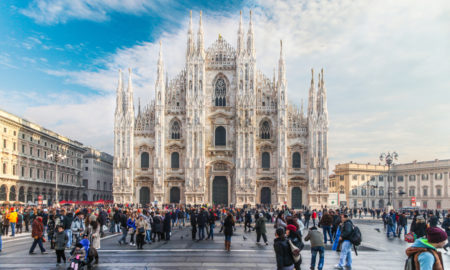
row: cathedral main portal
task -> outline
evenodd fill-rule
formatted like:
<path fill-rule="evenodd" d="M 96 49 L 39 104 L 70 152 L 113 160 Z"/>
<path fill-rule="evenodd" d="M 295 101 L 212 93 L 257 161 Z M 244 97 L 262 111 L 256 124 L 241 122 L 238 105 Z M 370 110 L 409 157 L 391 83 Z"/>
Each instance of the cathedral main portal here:
<path fill-rule="evenodd" d="M 227 176 L 215 176 L 213 181 L 212 196 L 213 204 L 229 205 L 228 204 L 228 181 L 226 177 Z"/>

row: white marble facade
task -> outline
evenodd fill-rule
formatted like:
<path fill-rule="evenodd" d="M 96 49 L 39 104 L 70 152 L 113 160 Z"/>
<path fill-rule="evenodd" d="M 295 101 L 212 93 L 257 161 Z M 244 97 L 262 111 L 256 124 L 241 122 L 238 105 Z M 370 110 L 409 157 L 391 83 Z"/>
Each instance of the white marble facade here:
<path fill-rule="evenodd" d="M 256 67 L 253 29 L 251 15 L 248 30 L 245 35 L 241 16 L 238 33 L 236 49 L 221 36 L 208 48 L 204 48 L 201 12 L 197 35 L 194 35 L 191 18 L 187 37 L 186 66 L 178 75 L 171 79 L 165 78 L 162 49 L 157 64 L 157 78 L 155 86 L 155 99 L 141 110 L 140 103 L 136 114 L 134 110 L 132 80 L 130 71 L 127 90 L 123 84 L 121 72 L 119 77 L 115 123 L 114 183 L 113 187 L 114 201 L 120 203 L 160 203 L 213 204 L 254 205 L 258 204 L 289 205 L 297 208 L 303 205 L 317 205 L 326 204 L 326 195 L 328 188 L 328 167 L 327 144 L 328 119 L 325 84 L 322 71 L 319 75 L 317 91 L 313 73 L 309 94 L 308 111 L 304 115 L 303 108 L 296 108 L 287 101 L 287 85 L 284 56 L 281 41 L 277 75 L 271 79 L 260 72 Z"/>

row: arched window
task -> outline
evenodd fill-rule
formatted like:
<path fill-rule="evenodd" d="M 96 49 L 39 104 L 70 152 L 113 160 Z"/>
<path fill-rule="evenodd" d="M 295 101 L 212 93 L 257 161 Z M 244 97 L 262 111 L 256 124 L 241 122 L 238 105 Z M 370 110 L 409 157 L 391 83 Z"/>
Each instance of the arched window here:
<path fill-rule="evenodd" d="M 301 160 L 300 153 L 298 152 L 294 152 L 292 156 L 292 167 L 295 168 L 301 168 Z"/>
<path fill-rule="evenodd" d="M 220 78 L 216 81 L 215 86 L 215 106 L 226 106 L 226 84 L 223 78 Z"/>
<path fill-rule="evenodd" d="M 7 193 L 7 189 L 6 185 L 2 185 L 0 188 L 0 200 L 5 201 L 6 201 Z"/>
<path fill-rule="evenodd" d="M 145 152 L 141 153 L 141 167 L 142 169 L 146 169 L 149 168 L 149 154 L 148 152 Z"/>
<path fill-rule="evenodd" d="M 180 123 L 178 121 L 174 121 L 172 124 L 170 132 L 170 138 L 173 139 L 180 139 L 181 137 L 181 132 Z"/>
<path fill-rule="evenodd" d="M 270 154 L 267 152 L 263 152 L 262 155 L 262 168 L 265 169 L 270 169 Z"/>
<path fill-rule="evenodd" d="M 260 129 L 260 138 L 263 139 L 270 139 L 270 125 L 268 121 L 264 121 L 261 126 Z"/>
<path fill-rule="evenodd" d="M 226 129 L 222 126 L 220 126 L 215 129 L 215 145 L 218 146 L 225 146 L 226 144 Z"/>
<path fill-rule="evenodd" d="M 179 167 L 179 153 L 177 152 L 173 152 L 171 155 L 171 168 L 174 169 L 178 169 Z"/>

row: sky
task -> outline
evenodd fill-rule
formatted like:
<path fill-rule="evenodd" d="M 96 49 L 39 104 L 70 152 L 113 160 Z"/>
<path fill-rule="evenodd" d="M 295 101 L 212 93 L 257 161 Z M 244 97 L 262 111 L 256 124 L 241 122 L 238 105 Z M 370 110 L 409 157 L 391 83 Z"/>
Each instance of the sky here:
<path fill-rule="evenodd" d="M 278 61 L 280 40 L 282 40 L 286 64 L 289 101 L 298 106 L 307 102 L 312 67 L 316 70 L 324 69 L 329 115 L 329 150 L 330 174 L 336 163 L 354 162 L 377 163 L 380 152 L 398 151 L 400 163 L 450 158 L 450 15 L 450 2 L 445 0 L 316 1 L 312 0 L 216 1 L 78 0 L 39 0 L 23 1 L 1 0 L 0 8 L 0 108 L 105 152 L 113 153 L 113 123 L 118 70 L 132 68 L 135 100 L 141 99 L 142 107 L 153 99 L 159 41 L 162 42 L 164 61 L 169 78 L 175 77 L 184 67 L 189 11 L 193 12 L 194 32 L 197 31 L 199 12 L 203 11 L 203 26 L 205 34 L 205 48 L 209 47 L 219 35 L 235 46 L 239 20 L 239 10 L 243 11 L 244 31 L 248 30 L 249 10 L 253 11 L 257 68 L 271 78 Z"/>

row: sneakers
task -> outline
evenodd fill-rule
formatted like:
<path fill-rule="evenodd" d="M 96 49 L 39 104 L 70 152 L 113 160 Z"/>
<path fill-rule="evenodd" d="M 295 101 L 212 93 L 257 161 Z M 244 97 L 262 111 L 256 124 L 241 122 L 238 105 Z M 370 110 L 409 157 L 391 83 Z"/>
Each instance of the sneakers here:
<path fill-rule="evenodd" d="M 44 251 L 45 252 L 41 252 L 41 254 L 48 254 L 48 252 Z"/>
<path fill-rule="evenodd" d="M 340 270 L 344 270 L 344 268 L 338 264 L 339 265 L 335 265 L 334 268 L 335 269 Z"/>
<path fill-rule="evenodd" d="M 268 242 L 265 242 L 265 245 L 268 245 Z"/>

